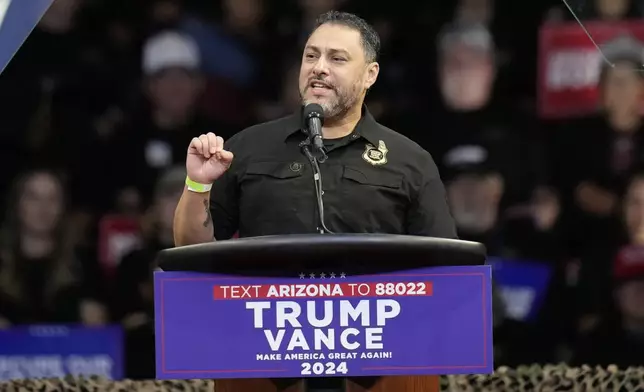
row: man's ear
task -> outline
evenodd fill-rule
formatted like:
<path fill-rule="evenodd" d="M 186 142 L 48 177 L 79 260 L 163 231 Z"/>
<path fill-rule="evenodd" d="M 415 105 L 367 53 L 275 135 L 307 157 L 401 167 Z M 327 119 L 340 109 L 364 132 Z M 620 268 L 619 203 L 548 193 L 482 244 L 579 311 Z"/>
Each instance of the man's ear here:
<path fill-rule="evenodd" d="M 371 88 L 375 83 L 377 79 L 379 72 L 380 66 L 379 68 L 379 63 L 375 62 L 371 62 L 367 67 L 366 70 L 366 74 L 365 87 L 367 90 Z"/>

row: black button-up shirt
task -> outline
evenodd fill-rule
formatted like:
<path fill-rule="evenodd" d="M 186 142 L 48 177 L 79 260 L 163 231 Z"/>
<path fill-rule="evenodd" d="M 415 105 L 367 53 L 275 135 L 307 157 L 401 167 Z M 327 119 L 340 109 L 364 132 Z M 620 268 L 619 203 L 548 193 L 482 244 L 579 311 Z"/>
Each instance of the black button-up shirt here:
<path fill-rule="evenodd" d="M 365 106 L 361 119 L 352 134 L 329 144 L 328 159 L 319 165 L 322 177 L 325 224 L 333 233 L 377 233 L 418 235 L 449 238 L 456 238 L 456 230 L 447 205 L 445 191 L 436 166 L 430 154 L 415 143 L 402 135 L 377 123 Z M 215 238 L 219 240 L 229 239 L 238 231 L 240 237 L 282 234 L 296 234 L 315 233 L 320 226 L 312 166 L 298 145 L 306 138 L 301 112 L 293 115 L 245 129 L 228 140 L 224 147 L 235 154 L 230 168 L 213 186 L 211 194 L 211 207 Z"/>

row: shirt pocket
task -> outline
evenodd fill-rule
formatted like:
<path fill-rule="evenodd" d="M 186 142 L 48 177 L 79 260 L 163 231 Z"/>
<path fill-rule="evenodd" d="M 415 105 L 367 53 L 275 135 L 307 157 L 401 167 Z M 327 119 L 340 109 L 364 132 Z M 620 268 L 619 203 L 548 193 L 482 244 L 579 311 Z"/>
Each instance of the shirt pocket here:
<path fill-rule="evenodd" d="M 348 166 L 344 166 L 343 175 L 343 179 L 349 180 L 349 184 L 351 183 L 363 185 L 375 188 L 387 188 L 392 190 L 401 189 L 403 178 L 402 174 L 393 173 L 382 170 L 379 170 L 375 168 L 356 168 Z"/>
<path fill-rule="evenodd" d="M 344 210 L 363 222 L 368 230 L 373 232 L 402 233 L 404 229 L 405 215 L 409 199 L 405 191 L 403 175 L 373 167 L 360 167 L 344 166 L 341 184 L 341 192 Z"/>
<path fill-rule="evenodd" d="M 301 163 L 283 162 L 251 162 L 246 169 L 244 177 L 248 177 L 248 179 L 256 178 L 269 177 L 275 179 L 290 179 L 297 178 L 302 176 L 303 165 Z"/>
<path fill-rule="evenodd" d="M 296 215 L 298 211 L 302 209 L 308 187 L 312 188 L 313 184 L 312 180 L 303 177 L 304 165 L 291 162 L 273 162 L 250 162 L 240 180 L 240 212 L 243 220 L 249 221 L 280 222 Z"/>

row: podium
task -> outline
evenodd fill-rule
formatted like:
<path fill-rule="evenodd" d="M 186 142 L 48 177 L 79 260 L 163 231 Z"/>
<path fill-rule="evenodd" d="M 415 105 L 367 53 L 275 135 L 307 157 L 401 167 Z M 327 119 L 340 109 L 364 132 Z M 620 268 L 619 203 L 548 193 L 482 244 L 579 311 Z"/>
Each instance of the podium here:
<path fill-rule="evenodd" d="M 486 251 L 482 244 L 465 241 L 401 235 L 361 234 L 319 235 L 315 234 L 245 238 L 167 249 L 159 253 L 154 277 L 157 369 L 157 379 L 215 378 L 217 392 L 417 392 L 438 391 L 440 374 L 479 374 L 492 372 L 491 268 L 485 265 Z"/>

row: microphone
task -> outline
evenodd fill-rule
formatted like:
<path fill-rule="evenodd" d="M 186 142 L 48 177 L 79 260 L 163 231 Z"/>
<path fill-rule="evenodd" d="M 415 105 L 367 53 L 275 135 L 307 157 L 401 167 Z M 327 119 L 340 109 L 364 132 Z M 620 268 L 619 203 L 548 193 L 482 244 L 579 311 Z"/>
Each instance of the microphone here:
<path fill-rule="evenodd" d="M 323 141 L 322 134 L 322 127 L 324 119 L 323 108 L 318 104 L 312 103 L 305 106 L 303 111 L 303 115 L 310 140 L 315 150 L 320 153 L 321 157 L 320 161 L 323 162 L 326 160 L 326 152 Z"/>

